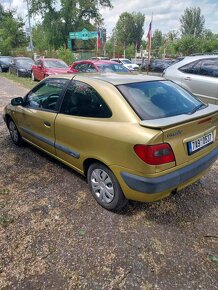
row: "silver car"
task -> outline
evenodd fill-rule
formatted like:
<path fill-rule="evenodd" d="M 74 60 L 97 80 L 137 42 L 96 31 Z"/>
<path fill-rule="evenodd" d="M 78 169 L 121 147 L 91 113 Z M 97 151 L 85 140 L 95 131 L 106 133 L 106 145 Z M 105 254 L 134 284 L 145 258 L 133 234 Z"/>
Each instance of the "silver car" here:
<path fill-rule="evenodd" d="M 203 101 L 207 103 L 218 104 L 218 55 L 199 55 L 197 56 L 190 56 L 186 57 L 181 61 L 174 64 L 169 67 L 164 71 L 163 75 L 166 79 L 171 80 L 175 82 L 191 92 L 198 97 Z"/>

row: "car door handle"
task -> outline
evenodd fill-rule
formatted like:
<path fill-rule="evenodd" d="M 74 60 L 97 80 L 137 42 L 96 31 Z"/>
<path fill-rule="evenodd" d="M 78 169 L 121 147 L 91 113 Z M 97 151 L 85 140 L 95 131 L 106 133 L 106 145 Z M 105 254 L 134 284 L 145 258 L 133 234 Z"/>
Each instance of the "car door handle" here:
<path fill-rule="evenodd" d="M 185 77 L 184 80 L 191 80 L 191 77 Z"/>
<path fill-rule="evenodd" d="M 51 123 L 45 120 L 44 123 L 45 126 L 47 127 L 51 127 Z"/>

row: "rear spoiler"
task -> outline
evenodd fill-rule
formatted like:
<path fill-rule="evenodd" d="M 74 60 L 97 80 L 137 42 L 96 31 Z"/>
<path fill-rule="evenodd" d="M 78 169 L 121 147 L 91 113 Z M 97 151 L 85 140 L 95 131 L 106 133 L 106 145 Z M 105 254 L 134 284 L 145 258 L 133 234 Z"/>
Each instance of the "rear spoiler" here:
<path fill-rule="evenodd" d="M 157 128 L 165 128 L 174 125 L 180 124 L 186 122 L 192 121 L 193 120 L 211 115 L 218 112 L 218 107 L 217 105 L 209 104 L 206 108 L 202 109 L 201 109 L 190 115 L 186 114 L 179 115 L 175 116 L 162 118 L 150 120 L 142 120 L 140 123 L 141 126 L 146 127 L 159 129 Z"/>

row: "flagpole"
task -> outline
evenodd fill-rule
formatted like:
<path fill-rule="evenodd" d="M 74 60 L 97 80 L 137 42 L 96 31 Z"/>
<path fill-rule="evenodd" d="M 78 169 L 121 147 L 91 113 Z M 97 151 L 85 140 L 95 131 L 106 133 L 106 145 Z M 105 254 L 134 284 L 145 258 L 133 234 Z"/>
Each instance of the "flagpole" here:
<path fill-rule="evenodd" d="M 151 49 L 151 39 L 152 29 L 153 15 L 153 11 L 152 14 L 151 21 L 149 25 L 149 30 L 147 35 L 148 37 L 148 56 L 147 71 L 147 75 L 149 72 L 150 59 Z"/>

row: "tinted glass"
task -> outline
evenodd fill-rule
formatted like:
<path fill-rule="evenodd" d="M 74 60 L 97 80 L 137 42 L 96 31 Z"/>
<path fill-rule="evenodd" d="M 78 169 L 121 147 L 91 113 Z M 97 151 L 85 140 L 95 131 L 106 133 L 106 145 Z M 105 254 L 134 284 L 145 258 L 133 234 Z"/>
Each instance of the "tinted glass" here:
<path fill-rule="evenodd" d="M 126 59 L 123 59 L 121 60 L 123 64 L 132 64 L 130 60 Z"/>
<path fill-rule="evenodd" d="M 17 65 L 29 68 L 31 68 L 32 64 L 34 64 L 33 60 L 31 59 L 17 59 L 16 61 Z"/>
<path fill-rule="evenodd" d="M 80 63 L 82 64 L 77 64 L 73 66 L 73 69 L 78 70 L 80 72 L 86 72 L 88 65 L 87 63 Z"/>
<path fill-rule="evenodd" d="M 206 59 L 201 61 L 201 65 L 200 67 L 199 74 L 202 75 L 209 76 L 218 77 L 218 59 Z"/>
<path fill-rule="evenodd" d="M 104 101 L 100 96 L 93 88 L 86 84 L 78 81 L 74 82 L 75 83 L 70 84 L 67 90 L 62 104 L 61 113 L 70 115 L 86 117 L 101 118 L 108 118 L 112 115 L 110 110 Z"/>
<path fill-rule="evenodd" d="M 97 66 L 100 72 L 129 72 L 129 70 L 122 65 L 118 64 L 110 64 L 104 63 L 106 64 L 101 63 L 103 64 L 97 64 Z"/>
<path fill-rule="evenodd" d="M 197 74 L 199 73 L 200 65 L 200 61 L 198 60 L 199 61 L 192 62 L 185 65 L 179 68 L 179 70 L 186 73 Z"/>
<path fill-rule="evenodd" d="M 31 91 L 27 97 L 26 102 L 26 106 L 36 109 L 43 109 L 55 111 L 57 102 L 68 80 L 62 79 L 53 79 L 51 80 L 47 80 L 43 83 Z"/>
<path fill-rule="evenodd" d="M 68 66 L 64 61 L 58 60 L 45 60 L 44 63 L 45 67 L 48 68 L 68 68 Z"/>
<path fill-rule="evenodd" d="M 0 57 L 0 61 L 6 64 L 7 64 L 11 63 L 12 59 L 13 58 L 7 57 Z"/>
<path fill-rule="evenodd" d="M 184 114 L 188 114 L 192 113 L 194 109 L 202 103 L 189 93 L 183 89 L 179 86 L 171 82 L 167 81 L 153 81 L 151 82 L 146 82 L 130 84 L 123 85 L 119 85 L 118 88 L 142 120 L 151 119 L 155 119 Z"/>

